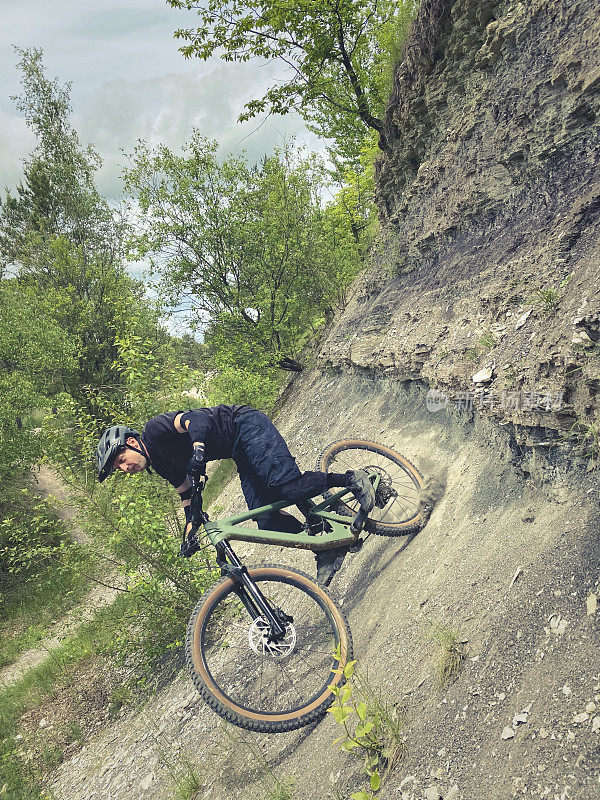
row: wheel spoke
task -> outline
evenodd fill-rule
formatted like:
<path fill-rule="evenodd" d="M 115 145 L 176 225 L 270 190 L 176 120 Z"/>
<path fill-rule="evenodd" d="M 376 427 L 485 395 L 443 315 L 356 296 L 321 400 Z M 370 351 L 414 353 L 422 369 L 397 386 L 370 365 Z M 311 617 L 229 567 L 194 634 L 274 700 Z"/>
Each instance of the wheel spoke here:
<path fill-rule="evenodd" d="M 376 506 L 368 516 L 374 525 L 383 524 L 380 533 L 386 532 L 393 533 L 395 528 L 400 532 L 407 532 L 407 524 L 418 519 L 419 509 L 419 499 L 422 482 L 417 471 L 400 457 L 389 453 L 380 446 L 373 443 L 344 445 L 340 442 L 340 449 L 336 451 L 336 444 L 332 445 L 330 451 L 326 451 L 320 466 L 326 471 L 333 469 L 337 471 L 339 464 L 345 469 L 371 469 L 379 473 L 383 492 L 387 486 L 394 493 L 382 507 Z M 356 514 L 359 509 L 359 504 L 355 499 L 346 498 L 339 502 L 346 516 Z"/>
<path fill-rule="evenodd" d="M 234 703 L 255 713 L 286 713 L 309 704 L 314 697 L 326 696 L 332 669 L 335 663 L 333 655 L 339 637 L 336 626 L 319 599 L 303 587 L 292 582 L 256 579 L 257 586 L 273 607 L 286 611 L 294 620 L 287 623 L 286 634 L 281 641 L 270 647 L 264 637 L 266 629 L 259 620 L 251 620 L 238 597 L 232 602 L 231 593 L 216 604 L 203 626 L 202 639 L 203 658 L 212 680 Z M 238 618 L 241 609 L 242 621 Z"/>

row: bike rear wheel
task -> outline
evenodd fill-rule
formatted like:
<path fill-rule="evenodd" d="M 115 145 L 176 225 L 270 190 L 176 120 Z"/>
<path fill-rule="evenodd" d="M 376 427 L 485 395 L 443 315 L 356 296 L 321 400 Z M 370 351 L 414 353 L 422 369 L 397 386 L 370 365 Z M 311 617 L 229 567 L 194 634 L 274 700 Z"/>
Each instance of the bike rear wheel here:
<path fill-rule="evenodd" d="M 250 576 L 270 603 L 290 618 L 282 642 L 268 643 L 268 624 L 260 618 L 254 621 L 235 592 L 239 585 L 228 576 L 210 588 L 197 605 L 189 620 L 186 639 L 186 661 L 195 686 L 211 708 L 228 721 L 243 728 L 263 732 L 280 732 L 292 730 L 311 723 L 322 717 L 333 700 L 330 685 L 342 685 L 344 676 L 334 670 L 344 667 L 352 655 L 351 634 L 344 616 L 325 591 L 304 574 L 286 567 L 266 566 L 248 569 Z M 337 647 L 341 660 L 334 657 Z"/>
<path fill-rule="evenodd" d="M 420 497 L 423 484 L 423 479 L 419 471 L 408 459 L 386 446 L 364 440 L 347 439 L 331 443 L 318 457 L 315 469 L 324 472 L 339 472 L 362 469 L 372 474 L 377 473 L 380 479 L 376 495 L 376 503 L 367 520 L 365 528 L 377 534 L 390 536 L 403 535 L 419 530 L 423 524 L 423 518 L 420 506 Z M 358 501 L 353 499 L 339 502 L 338 509 L 339 513 L 350 516 L 355 516 L 359 509 Z M 334 489 L 326 495 L 333 494 Z"/>

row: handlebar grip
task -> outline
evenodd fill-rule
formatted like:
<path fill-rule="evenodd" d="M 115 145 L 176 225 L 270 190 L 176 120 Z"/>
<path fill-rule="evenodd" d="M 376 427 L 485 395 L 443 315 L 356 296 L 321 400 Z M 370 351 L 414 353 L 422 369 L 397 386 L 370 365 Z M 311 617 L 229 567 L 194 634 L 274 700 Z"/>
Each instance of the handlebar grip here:
<path fill-rule="evenodd" d="M 361 507 L 350 526 L 350 530 L 353 535 L 358 535 L 363 528 L 365 523 L 368 516 L 368 512 L 362 507 Z"/>

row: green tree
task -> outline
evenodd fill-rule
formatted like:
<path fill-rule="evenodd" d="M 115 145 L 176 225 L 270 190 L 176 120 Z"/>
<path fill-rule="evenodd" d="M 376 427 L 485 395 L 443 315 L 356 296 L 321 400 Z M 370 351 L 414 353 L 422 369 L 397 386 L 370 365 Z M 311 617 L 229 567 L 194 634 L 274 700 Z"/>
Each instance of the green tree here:
<path fill-rule="evenodd" d="M 45 76 L 41 50 L 18 50 L 24 93 L 15 99 L 17 107 L 36 136 L 37 145 L 23 164 L 23 178 L 14 192 L 8 191 L 0 206 L 0 274 L 14 274 L 24 294 L 33 293 L 44 299 L 34 313 L 46 320 L 50 328 L 57 322 L 69 337 L 77 354 L 76 363 L 62 370 L 64 390 L 81 395 L 81 386 L 114 382 L 115 332 L 134 323 L 148 337 L 156 336 L 155 311 L 149 309 L 142 290 L 126 273 L 123 243 L 127 227 L 122 218 L 99 194 L 94 184 L 94 176 L 101 162 L 92 146 L 82 146 L 70 122 L 69 84 L 63 86 Z"/>
<path fill-rule="evenodd" d="M 174 357 L 182 364 L 186 365 L 192 369 L 202 371 L 208 366 L 208 355 L 206 346 L 201 342 L 194 338 L 193 334 L 185 332 L 181 337 L 173 335 L 170 338 L 170 346 Z"/>
<path fill-rule="evenodd" d="M 131 659 L 137 668 L 146 667 L 168 649 L 181 645 L 181 637 L 190 608 L 215 577 L 214 550 L 209 547 L 196 559 L 182 559 L 179 554 L 184 521 L 179 497 L 173 488 L 156 475 L 126 475 L 119 473 L 99 485 L 94 462 L 89 456 L 94 453 L 101 433 L 108 423 L 118 422 L 140 431 L 150 417 L 163 411 L 186 407 L 182 387 L 189 384 L 188 367 L 174 362 L 166 364 L 151 342 L 127 330 L 117 338 L 115 366 L 121 389 L 117 394 L 104 387 L 89 389 L 85 404 L 63 394 L 55 418 L 47 417 L 44 422 L 45 450 L 66 484 L 73 488 L 71 503 L 80 510 L 79 523 L 96 543 L 103 558 L 108 552 L 112 561 L 126 575 L 127 613 L 112 638 L 112 650 Z M 168 350 L 171 344 L 164 336 L 163 347 Z"/>
<path fill-rule="evenodd" d="M 311 121 L 320 134 L 336 141 L 341 154 L 355 157 L 366 127 L 377 132 L 381 149 L 388 149 L 383 127 L 382 114 L 390 88 L 391 62 L 398 59 L 400 42 L 417 6 L 415 0 L 289 0 L 213 0 L 200 4 L 194 0 L 166 0 L 172 7 L 197 11 L 200 21 L 199 27 L 176 30 L 175 36 L 187 43 L 180 49 L 186 57 L 195 56 L 205 60 L 216 54 L 227 61 L 246 61 L 256 58 L 281 61 L 285 66 L 285 77 L 269 88 L 264 96 L 248 102 L 240 119 L 247 119 L 265 110 L 284 115 L 293 107 Z"/>
<path fill-rule="evenodd" d="M 18 471 L 26 471 L 31 463 L 39 456 L 39 442 L 31 433 L 28 420 L 33 410 L 44 404 L 48 396 L 55 394 L 62 389 L 65 377 L 71 375 L 76 363 L 75 346 L 52 313 L 48 297 L 33 290 L 31 286 L 22 285 L 15 279 L 2 279 L 0 283 L 0 484 Z"/>
<path fill-rule="evenodd" d="M 196 131 L 180 157 L 163 146 L 151 152 L 143 142 L 137 148 L 125 177 L 127 189 L 136 195 L 136 203 L 143 213 L 143 232 L 134 239 L 137 255 L 151 258 L 163 277 L 174 305 L 187 300 L 206 333 L 206 341 L 221 367 L 249 368 L 264 372 L 275 367 L 282 359 L 296 359 L 303 334 L 318 318 L 328 314 L 341 299 L 344 288 L 360 268 L 360 252 L 347 219 L 328 212 L 317 190 L 323 183 L 324 170 L 315 158 L 305 158 L 288 148 L 250 168 L 239 156 L 218 160 L 216 143 L 207 141 Z"/>
<path fill-rule="evenodd" d="M 39 233 L 42 240 L 46 237 L 63 235 L 74 245 L 84 245 L 87 251 L 93 244 L 98 245 L 114 223 L 110 210 L 95 188 L 93 178 L 102 161 L 91 145 L 83 147 L 69 121 L 72 110 L 70 103 L 70 84 L 61 87 L 56 79 L 52 81 L 44 75 L 43 52 L 38 49 L 27 50 L 15 48 L 20 58 L 18 64 L 22 77 L 23 94 L 13 98 L 17 108 L 36 137 L 38 143 L 33 152 L 24 161 L 24 179 L 16 186 L 16 195 L 8 191 L 2 206 L 0 234 L 0 250 L 4 264 L 14 261 L 25 267 L 45 269 L 43 263 L 38 266 L 31 259 L 29 241 L 33 233 Z"/>

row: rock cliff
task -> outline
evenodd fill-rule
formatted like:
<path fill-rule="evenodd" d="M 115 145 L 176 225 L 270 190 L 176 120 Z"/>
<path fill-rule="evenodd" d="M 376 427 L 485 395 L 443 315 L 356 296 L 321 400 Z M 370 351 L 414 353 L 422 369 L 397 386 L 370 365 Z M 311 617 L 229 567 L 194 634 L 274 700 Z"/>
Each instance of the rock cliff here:
<path fill-rule="evenodd" d="M 546 429 L 537 439 L 554 439 L 551 431 L 586 430 L 598 423 L 598 393 L 600 386 L 600 120 L 600 4 L 595 0 L 484 0 L 426 0 L 400 66 L 385 120 L 390 149 L 377 163 L 377 199 L 384 231 L 375 252 L 376 268 L 362 280 L 352 301 L 328 339 L 321 359 L 324 365 L 374 370 L 399 380 L 422 380 L 464 405 L 474 405 L 506 422 Z"/>

